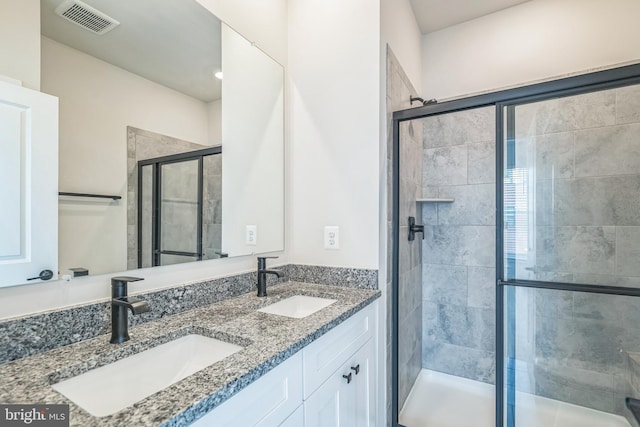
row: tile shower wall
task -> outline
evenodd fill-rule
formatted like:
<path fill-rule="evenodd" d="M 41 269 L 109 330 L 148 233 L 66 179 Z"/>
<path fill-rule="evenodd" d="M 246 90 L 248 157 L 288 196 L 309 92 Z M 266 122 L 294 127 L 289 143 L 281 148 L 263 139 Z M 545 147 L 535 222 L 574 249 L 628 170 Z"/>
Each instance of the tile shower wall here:
<path fill-rule="evenodd" d="M 516 250 L 515 276 L 524 279 L 633 287 L 640 286 L 639 250 L 640 234 L 640 102 L 640 86 L 631 86 L 519 106 L 515 108 L 516 138 L 515 168 L 528 171 L 520 183 L 522 199 L 527 205 L 518 225 L 528 243 Z M 626 352 L 640 352 L 637 331 L 639 303 L 633 297 L 607 297 L 591 294 L 537 290 L 516 296 L 519 307 L 531 306 L 530 311 L 517 310 L 516 323 L 533 325 L 529 333 L 517 338 L 516 356 L 523 371 L 533 378 L 518 386 L 540 395 L 623 415 L 624 395 L 634 391 L 629 372 L 633 365 Z"/>
<path fill-rule="evenodd" d="M 488 107 L 423 118 L 423 153 L 422 196 L 426 198 L 455 198 L 454 203 L 422 203 L 422 220 L 425 226 L 422 259 L 422 308 L 423 316 L 422 339 L 422 366 L 427 369 L 490 383 L 494 383 L 495 369 L 495 117 L 495 108 Z"/>
<path fill-rule="evenodd" d="M 419 240 L 408 242 L 408 216 L 420 219 L 420 209 L 415 200 L 421 193 L 420 179 L 422 172 L 422 124 L 418 122 L 406 122 L 401 125 L 400 174 L 400 231 L 399 274 L 399 332 L 399 407 L 401 408 L 421 369 L 422 349 L 421 343 L 422 327 L 421 246 Z M 388 150 L 387 154 L 388 190 L 388 222 L 387 226 L 388 260 L 387 265 L 391 266 L 392 228 L 392 163 L 392 112 L 410 107 L 409 95 L 417 95 L 415 90 L 391 49 L 387 46 L 387 96 Z M 387 332 L 387 395 L 391 396 L 391 379 L 392 371 L 390 363 L 391 357 L 391 268 L 389 268 L 387 279 Z M 387 414 L 391 415 L 391 399 L 388 399 Z"/>

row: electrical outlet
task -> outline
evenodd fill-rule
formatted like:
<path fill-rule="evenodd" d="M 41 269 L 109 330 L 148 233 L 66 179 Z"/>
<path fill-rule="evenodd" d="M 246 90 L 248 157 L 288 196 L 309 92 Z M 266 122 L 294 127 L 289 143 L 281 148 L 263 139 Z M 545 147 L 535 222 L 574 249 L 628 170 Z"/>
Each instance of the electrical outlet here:
<path fill-rule="evenodd" d="M 324 248 L 330 250 L 339 250 L 339 226 L 325 226 L 324 231 Z"/>
<path fill-rule="evenodd" d="M 257 226 L 255 225 L 247 225 L 246 228 L 246 244 L 249 245 L 253 246 L 257 245 Z"/>

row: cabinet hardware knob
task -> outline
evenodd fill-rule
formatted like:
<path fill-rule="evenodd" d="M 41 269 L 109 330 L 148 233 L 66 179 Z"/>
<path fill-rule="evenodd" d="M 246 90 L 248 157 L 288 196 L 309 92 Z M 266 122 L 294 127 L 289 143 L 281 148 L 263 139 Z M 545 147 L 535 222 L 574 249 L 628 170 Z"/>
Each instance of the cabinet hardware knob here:
<path fill-rule="evenodd" d="M 354 367 L 351 367 L 351 370 L 355 371 L 355 374 L 358 375 L 360 370 L 360 366 L 359 364 Z"/>
<path fill-rule="evenodd" d="M 349 384 L 351 382 L 352 378 L 352 373 L 347 374 L 349 375 L 343 375 L 341 376 L 347 380 L 347 384 Z"/>

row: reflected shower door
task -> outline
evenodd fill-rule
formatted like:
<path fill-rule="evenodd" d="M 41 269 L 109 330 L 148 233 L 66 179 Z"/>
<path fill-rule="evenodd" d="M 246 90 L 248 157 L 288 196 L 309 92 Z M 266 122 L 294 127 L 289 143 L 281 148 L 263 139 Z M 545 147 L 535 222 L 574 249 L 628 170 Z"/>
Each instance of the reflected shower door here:
<path fill-rule="evenodd" d="M 159 188 L 158 223 L 157 265 L 167 265 L 195 261 L 201 259 L 202 234 L 201 236 L 202 204 L 201 159 L 188 160 L 159 164 L 159 172 L 160 184 Z"/>
<path fill-rule="evenodd" d="M 138 166 L 138 261 L 139 268 L 196 261 L 200 260 L 225 257 L 221 243 L 222 208 L 221 173 L 221 156 L 222 150 L 220 146 L 139 161 Z"/>

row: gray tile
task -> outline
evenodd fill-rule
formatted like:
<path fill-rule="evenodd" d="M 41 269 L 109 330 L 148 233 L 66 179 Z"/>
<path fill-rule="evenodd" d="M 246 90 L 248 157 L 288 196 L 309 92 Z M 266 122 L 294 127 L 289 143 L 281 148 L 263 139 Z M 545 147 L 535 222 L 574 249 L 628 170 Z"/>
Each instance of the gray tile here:
<path fill-rule="evenodd" d="M 405 365 L 416 351 L 421 351 L 422 327 L 422 307 L 419 306 L 405 316 L 402 316 L 399 326 L 399 353 L 398 357 L 400 365 Z"/>
<path fill-rule="evenodd" d="M 573 180 L 560 180 L 556 182 L 555 195 L 555 224 L 560 225 L 618 225 L 629 226 L 640 225 L 640 200 L 637 196 L 640 192 L 640 175 L 627 175 L 626 176 L 582 178 Z"/>
<path fill-rule="evenodd" d="M 640 353 L 634 352 L 627 353 L 627 361 L 628 365 L 629 381 L 631 387 L 636 393 L 640 393 Z"/>
<path fill-rule="evenodd" d="M 616 124 L 622 124 L 627 123 L 640 122 L 640 85 L 634 85 L 632 86 L 628 86 L 616 89 Z"/>
<path fill-rule="evenodd" d="M 596 274 L 574 274 L 571 282 L 577 283 L 597 285 L 614 286 L 640 288 L 640 277 Z"/>
<path fill-rule="evenodd" d="M 438 225 L 438 203 L 422 203 L 422 224 L 435 226 Z"/>
<path fill-rule="evenodd" d="M 467 145 L 448 147 L 429 149 L 424 150 L 423 174 L 422 187 L 441 185 L 460 185 L 467 184 Z"/>
<path fill-rule="evenodd" d="M 133 225 L 137 224 L 137 200 L 135 192 L 127 192 L 127 225 Z"/>
<path fill-rule="evenodd" d="M 619 311 L 622 307 L 621 297 L 588 293 L 574 293 L 573 298 L 573 310 L 572 314 L 577 318 L 606 321 L 619 321 L 621 318 Z"/>
<path fill-rule="evenodd" d="M 545 397 L 608 412 L 612 412 L 614 408 L 612 376 L 600 374 L 596 372 L 578 369 L 565 365 L 553 367 L 535 364 L 536 394 Z"/>
<path fill-rule="evenodd" d="M 452 203 L 439 203 L 437 207 L 438 211 L 438 225 L 495 225 L 495 185 L 489 184 L 480 184 L 478 185 L 469 185 L 440 187 L 439 191 L 442 197 L 451 197 L 456 200 Z"/>
<path fill-rule="evenodd" d="M 422 189 L 422 198 L 435 198 L 439 197 L 438 188 L 437 186 L 424 186 Z"/>
<path fill-rule="evenodd" d="M 591 93 L 543 101 L 534 104 L 536 121 L 536 135 L 607 126 L 615 124 L 615 93 L 611 91 L 600 91 Z"/>
<path fill-rule="evenodd" d="M 495 380 L 495 357 L 494 352 L 478 350 L 444 343 L 440 343 L 432 346 L 423 347 L 423 367 L 432 370 L 462 377 L 487 383 L 494 384 Z"/>
<path fill-rule="evenodd" d="M 640 123 L 634 123 L 581 131 L 576 133 L 575 177 L 594 176 L 603 176 L 629 174 L 637 174 L 640 166 Z"/>
<path fill-rule="evenodd" d="M 489 351 L 495 349 L 495 314 L 493 310 L 486 310 L 474 308 L 450 305 L 438 304 L 438 327 L 437 335 L 440 341 L 450 344 L 482 350 Z"/>
<path fill-rule="evenodd" d="M 543 271 L 607 274 L 613 272 L 615 267 L 615 227 L 591 227 L 581 226 L 575 227 L 568 226 L 564 227 L 536 227 L 536 257 L 537 267 Z"/>
<path fill-rule="evenodd" d="M 574 366 L 590 370 L 604 372 L 606 368 L 610 370 L 625 363 L 621 349 L 621 339 L 624 333 L 624 328 L 615 322 L 569 317 L 565 317 L 561 320 L 553 317 L 539 318 L 536 327 L 535 338 L 537 355 L 546 359 L 567 360 Z"/>
<path fill-rule="evenodd" d="M 537 136 L 535 139 L 535 170 L 537 179 L 549 179 L 572 178 L 574 174 L 574 150 L 575 134 L 572 132 L 566 132 Z"/>
<path fill-rule="evenodd" d="M 495 226 L 425 226 L 425 239 L 423 243 L 423 256 L 426 261 L 433 264 L 440 264 L 493 267 L 495 263 Z"/>
<path fill-rule="evenodd" d="M 408 272 L 411 268 L 412 263 L 411 256 L 411 249 L 410 245 L 420 244 L 420 240 L 408 241 L 409 227 L 401 224 L 399 230 L 400 240 L 398 246 L 398 268 L 399 272 L 404 273 Z M 420 236 L 418 233 L 418 238 Z"/>
<path fill-rule="evenodd" d="M 486 309 L 495 309 L 496 281 L 496 273 L 495 268 L 487 267 L 468 267 L 467 274 L 467 306 Z"/>
<path fill-rule="evenodd" d="M 496 176 L 495 165 L 495 137 L 492 137 L 492 140 L 488 142 L 473 143 L 468 145 L 468 184 L 495 183 Z"/>
<path fill-rule="evenodd" d="M 622 276 L 640 276 L 640 263 L 637 261 L 640 260 L 640 245 L 637 243 L 640 242 L 640 227 L 616 227 L 616 266 L 615 273 Z"/>
<path fill-rule="evenodd" d="M 515 109 L 515 134 L 519 144 L 523 139 L 538 135 L 537 124 L 537 114 L 540 107 L 540 103 L 530 103 L 516 106 Z"/>
<path fill-rule="evenodd" d="M 134 158 L 127 158 L 127 192 L 137 192 L 138 182 L 137 163 Z"/>
<path fill-rule="evenodd" d="M 422 191 L 418 180 L 407 179 L 403 175 L 400 179 L 400 196 L 399 213 L 401 220 L 406 222 L 409 216 L 417 217 L 417 205 L 416 200 Z"/>
<path fill-rule="evenodd" d="M 411 270 L 399 272 L 399 307 L 404 316 L 413 311 L 416 307 L 420 305 L 422 300 L 422 292 L 421 267 L 417 267 Z"/>
<path fill-rule="evenodd" d="M 536 222 L 538 226 L 552 226 L 556 225 L 556 210 L 555 187 L 559 181 L 547 179 L 549 180 L 539 180 L 535 182 L 535 205 L 533 209 L 535 213 Z M 512 206 L 515 202 L 509 201 L 507 205 Z M 529 223 L 526 223 L 521 226 L 529 227 Z"/>
<path fill-rule="evenodd" d="M 424 137 L 424 147 L 428 148 L 459 145 L 472 142 L 491 141 L 495 139 L 495 107 L 485 107 L 434 116 L 428 118 L 423 121 Z"/>
<path fill-rule="evenodd" d="M 467 301 L 467 267 L 463 266 L 455 266 L 431 264 L 423 264 L 422 273 L 423 292 L 422 294 L 423 300 L 445 304 L 464 306 Z"/>
<path fill-rule="evenodd" d="M 546 318 L 556 318 L 572 316 L 573 302 L 573 296 L 572 292 L 549 289 L 523 289 L 517 289 L 517 298 L 527 304 L 531 304 L 535 306 L 534 308 L 536 316 L 540 316 Z"/>

